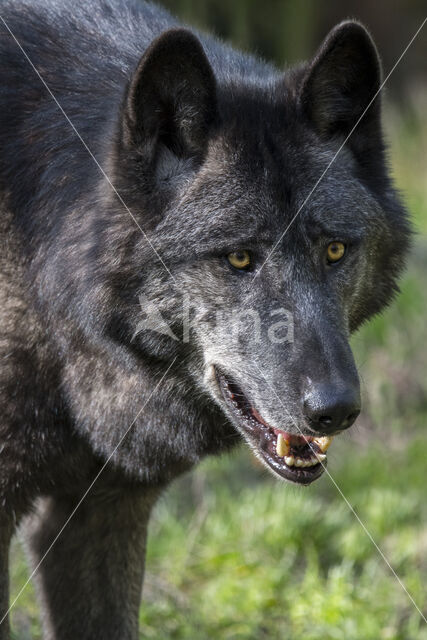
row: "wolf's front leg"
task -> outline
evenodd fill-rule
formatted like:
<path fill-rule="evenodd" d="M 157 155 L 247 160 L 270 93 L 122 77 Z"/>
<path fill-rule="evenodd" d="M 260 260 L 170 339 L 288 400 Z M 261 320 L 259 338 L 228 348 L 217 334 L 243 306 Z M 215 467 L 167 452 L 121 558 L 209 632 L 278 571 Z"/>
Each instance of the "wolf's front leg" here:
<path fill-rule="evenodd" d="M 48 498 L 40 501 L 37 511 L 25 524 L 24 530 L 34 567 L 42 560 L 35 577 L 41 607 L 45 640 L 136 640 L 138 636 L 138 616 L 143 576 L 147 524 L 151 507 L 154 501 L 152 497 L 132 489 L 100 491 L 99 486 L 96 493 L 87 496 L 50 550 L 48 549 L 76 506 L 79 498 Z"/>

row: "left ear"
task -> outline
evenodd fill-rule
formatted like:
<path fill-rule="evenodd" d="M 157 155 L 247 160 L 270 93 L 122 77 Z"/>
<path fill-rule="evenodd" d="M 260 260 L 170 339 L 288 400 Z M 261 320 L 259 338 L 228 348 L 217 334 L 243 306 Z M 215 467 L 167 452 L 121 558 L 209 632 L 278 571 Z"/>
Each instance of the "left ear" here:
<path fill-rule="evenodd" d="M 352 21 L 346 21 L 336 26 L 328 35 L 308 68 L 303 80 L 300 92 L 300 99 L 302 107 L 317 132 L 323 137 L 338 135 L 347 136 L 362 115 L 380 87 L 381 79 L 381 65 L 375 45 L 367 30 L 359 23 Z M 358 125 L 350 140 L 361 150 L 365 143 L 371 144 L 370 135 L 377 137 L 380 132 L 380 100 L 377 96 Z"/>

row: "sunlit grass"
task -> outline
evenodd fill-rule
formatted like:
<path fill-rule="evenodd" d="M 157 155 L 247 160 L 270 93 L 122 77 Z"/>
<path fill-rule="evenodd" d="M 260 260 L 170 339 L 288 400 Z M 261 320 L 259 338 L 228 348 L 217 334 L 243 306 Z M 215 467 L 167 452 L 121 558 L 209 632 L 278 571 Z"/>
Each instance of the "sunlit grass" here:
<path fill-rule="evenodd" d="M 149 550 L 146 602 L 141 614 L 144 634 L 154 638 L 314 638 L 389 638 L 405 640 L 427 638 L 421 617 L 328 477 L 308 489 L 287 487 L 275 482 L 253 467 L 249 457 L 243 453 L 227 461 L 209 462 L 198 474 L 192 507 L 182 503 L 182 494 L 191 495 L 191 481 L 183 480 L 159 506 L 152 527 L 152 540 Z M 344 442 L 330 465 L 332 475 L 419 605 L 427 607 L 426 593 L 423 587 L 423 554 L 427 541 L 426 508 L 424 503 L 425 463 L 422 453 L 427 443 L 423 437 L 400 451 L 385 455 L 382 447 L 374 446 L 364 452 L 358 452 L 351 441 Z M 205 482 L 202 501 L 198 503 L 201 479 Z M 251 474 L 253 486 L 238 482 Z"/>

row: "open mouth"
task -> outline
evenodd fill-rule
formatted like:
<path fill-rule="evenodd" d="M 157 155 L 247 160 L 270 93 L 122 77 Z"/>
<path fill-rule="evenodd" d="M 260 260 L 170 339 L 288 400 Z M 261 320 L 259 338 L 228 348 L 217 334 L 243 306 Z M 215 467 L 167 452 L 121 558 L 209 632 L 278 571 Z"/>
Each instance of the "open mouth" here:
<path fill-rule="evenodd" d="M 218 383 L 225 401 L 243 431 L 256 450 L 257 455 L 278 475 L 292 482 L 300 484 L 309 484 L 321 476 L 325 469 L 327 461 L 326 452 L 332 441 L 332 436 L 314 437 L 307 435 L 297 435 L 272 427 L 265 422 L 256 409 L 252 407 L 243 392 L 237 385 L 216 369 Z"/>

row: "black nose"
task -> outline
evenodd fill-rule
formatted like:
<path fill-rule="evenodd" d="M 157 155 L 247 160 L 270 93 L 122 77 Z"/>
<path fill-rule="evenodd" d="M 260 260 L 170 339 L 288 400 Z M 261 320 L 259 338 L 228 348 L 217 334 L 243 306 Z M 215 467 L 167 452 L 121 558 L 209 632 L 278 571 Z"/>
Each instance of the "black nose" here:
<path fill-rule="evenodd" d="M 305 394 L 303 408 L 311 428 L 315 431 L 325 434 L 330 434 L 348 428 L 353 424 L 360 412 L 360 396 L 358 388 L 350 387 L 339 388 L 330 384 L 320 384 L 316 385 L 311 385 Z"/>

